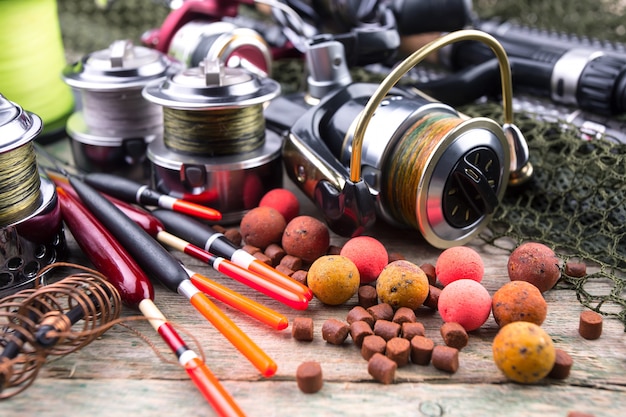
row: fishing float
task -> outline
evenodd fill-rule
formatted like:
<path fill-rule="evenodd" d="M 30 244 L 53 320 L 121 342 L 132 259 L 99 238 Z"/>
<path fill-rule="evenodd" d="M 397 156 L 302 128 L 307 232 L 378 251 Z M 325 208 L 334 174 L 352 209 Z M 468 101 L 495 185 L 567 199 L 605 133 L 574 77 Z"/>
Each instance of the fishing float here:
<path fill-rule="evenodd" d="M 81 249 L 98 270 L 104 275 L 118 291 L 123 302 L 129 306 L 140 310 L 171 350 L 176 354 L 179 361 L 203 396 L 220 416 L 226 417 L 243 416 L 243 412 L 233 399 L 199 356 L 185 345 L 182 339 L 165 318 L 153 301 L 154 295 L 152 284 L 146 274 L 125 249 L 84 205 L 61 187 L 56 188 L 64 221 Z"/>
<path fill-rule="evenodd" d="M 310 301 L 313 297 L 311 289 L 263 262 L 244 250 L 236 246 L 221 233 L 217 232 L 208 225 L 182 214 L 160 209 L 156 209 L 151 213 L 165 225 L 165 230 L 208 252 L 218 255 L 245 269 L 260 275 L 280 286 L 292 292 L 300 294 Z M 193 257 L 195 254 L 190 253 Z"/>
<path fill-rule="evenodd" d="M 120 243 L 147 274 L 156 278 L 167 288 L 186 297 L 194 307 L 199 312 L 214 325 L 216 329 L 254 365 L 265 378 L 275 375 L 277 364 L 246 334 L 203 293 L 194 286 L 182 265 L 169 252 L 94 188 L 75 177 L 70 176 L 68 180 L 86 207 Z"/>
<path fill-rule="evenodd" d="M 236 292 L 203 275 L 194 272 L 190 273 L 189 269 L 185 268 L 192 282 L 205 293 L 222 302 L 277 330 L 283 330 L 288 327 L 288 320 L 286 316 L 266 306 Z M 169 234 L 169 241 L 177 238 L 164 231 L 164 227 L 161 222 L 145 210 L 104 194 L 102 195 L 110 201 L 128 217 L 142 228 L 146 232 L 154 237 L 160 236 L 163 241 Z M 262 286 L 267 282 L 261 277 L 252 274 L 248 271 L 233 264 L 228 265 L 220 262 L 214 256 L 213 268 L 247 285 L 251 286 L 258 281 Z M 59 177 L 52 175 L 52 178 L 56 185 L 75 198 L 80 199 L 65 177 Z M 292 300 L 293 296 L 289 293 L 285 299 Z M 282 288 L 277 288 L 279 295 Z M 248 284 L 245 279 L 250 280 Z"/>

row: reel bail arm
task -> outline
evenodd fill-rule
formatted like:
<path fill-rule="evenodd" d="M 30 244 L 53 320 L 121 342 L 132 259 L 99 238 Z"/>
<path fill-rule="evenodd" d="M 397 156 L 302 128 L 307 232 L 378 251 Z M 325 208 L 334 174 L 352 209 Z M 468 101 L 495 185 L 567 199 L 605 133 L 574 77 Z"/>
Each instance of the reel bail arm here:
<path fill-rule="evenodd" d="M 487 44 L 497 57 L 501 76 L 501 82 L 504 118 L 503 130 L 509 142 L 511 157 L 511 164 L 509 183 L 514 184 L 519 184 L 529 179 L 532 173 L 532 167 L 529 161 L 528 148 L 525 138 L 513 120 L 512 87 L 512 77 L 510 65 L 506 52 L 499 42 L 493 36 L 478 30 L 469 29 L 452 32 L 436 39 L 413 53 L 392 70 L 388 76 L 382 81 L 377 90 L 367 103 L 363 111 L 358 117 L 353 140 L 353 151 L 350 163 L 350 178 L 354 181 L 358 180 L 361 174 L 361 149 L 367 126 L 374 113 L 392 87 L 410 70 L 428 56 L 447 45 L 460 41 L 473 40 Z"/>

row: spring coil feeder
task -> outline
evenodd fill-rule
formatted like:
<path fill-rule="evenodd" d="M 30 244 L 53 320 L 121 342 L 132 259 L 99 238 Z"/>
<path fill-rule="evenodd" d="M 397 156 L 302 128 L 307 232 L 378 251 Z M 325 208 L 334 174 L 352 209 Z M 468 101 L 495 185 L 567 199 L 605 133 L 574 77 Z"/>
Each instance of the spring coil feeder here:
<path fill-rule="evenodd" d="M 522 183 L 532 175 L 525 138 L 513 122 L 511 72 L 505 51 L 493 37 L 477 30 L 461 30 L 441 37 L 415 52 L 394 68 L 380 85 L 360 83 L 348 84 L 326 95 L 297 121 L 286 136 L 283 155 L 288 175 L 321 209 L 330 228 L 340 235 L 351 236 L 359 234 L 379 216 L 390 224 L 417 229 L 430 245 L 441 248 L 464 244 L 477 235 L 488 223 L 508 184 Z M 498 58 L 501 73 L 504 122 L 502 126 L 487 117 L 470 118 L 416 90 L 412 91 L 394 87 L 400 78 L 427 56 L 442 47 L 461 40 L 477 40 L 489 45 Z"/>

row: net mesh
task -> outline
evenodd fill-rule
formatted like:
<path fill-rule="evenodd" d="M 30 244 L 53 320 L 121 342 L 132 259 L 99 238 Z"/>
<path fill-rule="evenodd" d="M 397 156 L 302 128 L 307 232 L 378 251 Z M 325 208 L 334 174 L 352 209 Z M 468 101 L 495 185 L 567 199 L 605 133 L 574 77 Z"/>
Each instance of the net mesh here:
<path fill-rule="evenodd" d="M 498 208 L 489 229 L 480 237 L 493 245 L 511 249 L 523 241 L 542 242 L 553 248 L 563 261 L 578 260 L 588 264 L 588 273 L 582 278 L 569 276 L 563 271 L 561 284 L 572 287 L 582 304 L 605 315 L 618 318 L 626 325 L 626 145 L 604 140 L 583 141 L 577 128 L 561 121 L 551 122 L 521 114 L 516 117 L 516 122 L 528 140 L 531 161 L 535 173 L 531 182 L 517 188 L 509 187 L 502 203 Z M 142 33 L 151 28 L 159 27 L 169 12 L 164 2 L 144 0 L 128 0 L 112 2 L 105 10 L 96 6 L 96 2 L 87 0 L 58 0 L 59 14 L 65 48 L 70 60 L 89 52 L 108 47 L 113 40 L 128 39 L 138 42 Z M 600 0 L 557 1 L 531 0 L 474 0 L 474 12 L 483 19 L 495 17 L 530 26 L 615 41 L 623 41 L 626 28 L 624 21 L 626 1 Z M 276 61 L 273 73 L 286 93 L 304 89 L 304 75 L 301 60 Z M 484 100 L 459 109 L 470 116 L 482 116 L 502 121 L 502 109 L 498 103 Z M 358 69 L 353 71 L 355 81 L 380 81 L 381 75 Z"/>
<path fill-rule="evenodd" d="M 569 261 L 580 261 L 588 264 L 588 273 L 582 277 L 569 276 L 562 267 L 562 282 L 574 289 L 580 302 L 588 308 L 608 316 L 615 316 L 626 326 L 626 145 L 604 140 L 583 141 L 574 125 L 567 128 L 563 123 L 548 123 L 520 115 L 517 119 L 517 124 L 528 140 L 530 160 L 534 168 L 534 175 L 529 183 L 508 189 L 489 226 L 489 230 L 481 235 L 482 239 L 496 246 L 511 248 L 502 238 L 509 238 L 518 244 L 525 241 L 541 242 L 553 248 L 562 259 L 564 264 Z M 472 106 L 464 111 L 484 116 L 489 108 L 490 117 L 502 121 L 498 108 L 486 105 L 481 108 Z"/>

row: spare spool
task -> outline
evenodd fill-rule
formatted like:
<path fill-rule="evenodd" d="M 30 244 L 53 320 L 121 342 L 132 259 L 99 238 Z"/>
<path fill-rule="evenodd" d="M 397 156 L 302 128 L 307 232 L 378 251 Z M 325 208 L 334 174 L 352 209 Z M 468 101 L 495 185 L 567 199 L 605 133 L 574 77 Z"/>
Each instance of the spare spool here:
<path fill-rule="evenodd" d="M 63 230 L 62 220 L 54 185 L 46 178 L 40 176 L 36 163 L 33 142 L 42 129 L 42 121 L 37 115 L 26 112 L 18 105 L 0 96 L 0 298 L 32 286 L 37 275 L 42 268 L 65 257 L 66 253 L 66 242 Z"/>
<path fill-rule="evenodd" d="M 206 58 L 198 67 L 189 68 L 168 77 L 165 81 L 151 83 L 142 91 L 146 99 L 163 107 L 164 124 L 163 137 L 155 140 L 148 145 L 147 155 L 152 164 L 152 180 L 156 188 L 178 198 L 183 198 L 218 209 L 223 215 L 222 223 L 238 222 L 249 209 L 257 206 L 262 196 L 271 189 L 282 186 L 281 137 L 265 128 L 262 105 L 280 94 L 280 85 L 272 79 L 261 77 L 242 68 L 225 67 L 223 63 Z"/>
<path fill-rule="evenodd" d="M 162 108 L 144 99 L 141 90 L 150 82 L 166 78 L 169 71 L 176 71 L 178 64 L 159 51 L 140 46 L 135 46 L 130 40 L 119 40 L 112 43 L 108 49 L 96 51 L 86 55 L 79 61 L 65 68 L 63 75 L 65 82 L 72 87 L 80 102 L 81 110 L 72 114 L 67 123 L 67 132 L 71 139 L 71 147 L 76 166 L 87 172 L 108 172 L 138 179 L 149 178 L 149 162 L 146 157 L 146 146 L 162 133 Z"/>

